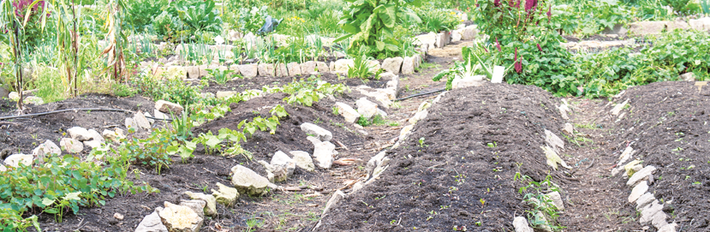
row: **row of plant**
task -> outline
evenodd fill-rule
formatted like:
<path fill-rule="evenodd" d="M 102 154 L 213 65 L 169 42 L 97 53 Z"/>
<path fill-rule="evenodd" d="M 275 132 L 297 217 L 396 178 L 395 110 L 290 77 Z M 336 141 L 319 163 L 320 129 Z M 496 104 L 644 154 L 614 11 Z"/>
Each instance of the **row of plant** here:
<path fill-rule="evenodd" d="M 558 32 L 560 25 L 553 20 L 551 12 L 552 6 L 548 3 L 533 4 L 522 6 L 502 4 L 495 5 L 497 1 L 480 2 L 480 11 L 473 17 L 489 20 L 477 20 L 480 30 L 490 36 L 488 40 L 475 43 L 474 46 L 463 48 L 462 53 L 465 61 L 435 76 L 435 81 L 446 77 L 450 89 L 454 77 L 469 77 L 475 75 L 483 75 L 492 76 L 494 66 L 505 66 L 505 80 L 511 84 L 530 84 L 535 85 L 561 96 L 574 96 L 601 97 L 615 94 L 629 86 L 642 85 L 658 81 L 678 80 L 681 74 L 694 73 L 696 79 L 701 80 L 710 79 L 710 55 L 705 50 L 710 49 L 710 36 L 707 32 L 697 31 L 675 31 L 663 34 L 651 40 L 652 44 L 645 46 L 638 51 L 631 48 L 613 49 L 594 54 L 579 53 L 571 54 L 559 43 L 565 41 Z"/>
<path fill-rule="evenodd" d="M 229 104 L 243 101 L 254 96 L 254 92 L 247 92 L 224 99 L 207 99 L 195 94 L 201 86 L 179 85 L 180 82 L 171 82 L 162 90 L 170 92 L 165 95 L 154 92 L 148 92 L 149 96 L 159 99 L 168 96 L 179 96 L 183 98 L 165 98 L 179 101 L 187 105 L 188 111 L 180 116 L 175 116 L 169 126 L 155 129 L 144 139 L 133 137 L 123 140 L 116 147 L 106 143 L 102 147 L 93 149 L 85 159 L 69 155 L 51 157 L 45 163 L 35 162 L 32 168 L 21 167 L 15 168 L 10 167 L 4 174 L 7 178 L 0 179 L 0 226 L 5 231 L 23 230 L 32 225 L 40 231 L 36 216 L 39 212 L 53 214 L 59 222 L 67 212 L 77 213 L 80 207 L 91 207 L 105 204 L 106 199 L 119 195 L 141 192 L 153 193 L 159 191 L 146 183 L 134 184 L 139 178 L 137 170 L 130 166 L 135 165 L 155 168 L 158 173 L 171 165 L 171 155 L 178 155 L 184 160 L 194 157 L 193 152 L 198 145 L 203 145 L 207 154 L 236 155 L 243 155 L 250 160 L 251 154 L 239 145 L 253 135 L 257 130 L 275 132 L 281 118 L 287 117 L 288 113 L 282 105 L 275 106 L 270 112 L 271 116 L 267 118 L 256 116 L 248 120 L 244 120 L 238 124 L 239 130 L 221 129 L 217 135 L 208 132 L 193 136 L 192 127 L 223 116 L 230 110 Z M 283 100 L 290 104 L 300 104 L 308 106 L 328 95 L 342 93 L 347 88 L 340 84 L 334 85 L 312 78 L 280 87 L 264 87 L 264 92 L 271 93 L 282 92 L 290 95 Z M 149 84 L 135 84 L 141 87 L 152 86 L 164 86 Z M 137 176 L 132 180 L 129 176 L 132 169 Z M 206 104 L 211 104 L 211 110 L 205 110 Z M 134 133 L 132 128 L 128 134 Z"/>

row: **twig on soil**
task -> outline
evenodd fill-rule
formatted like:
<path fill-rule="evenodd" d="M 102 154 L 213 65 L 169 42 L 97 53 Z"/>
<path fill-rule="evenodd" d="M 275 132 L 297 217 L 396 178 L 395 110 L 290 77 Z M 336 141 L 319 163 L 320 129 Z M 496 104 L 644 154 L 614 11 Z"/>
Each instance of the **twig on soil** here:
<path fill-rule="evenodd" d="M 346 146 L 339 141 L 335 140 L 334 140 L 337 144 L 346 150 L 349 150 Z"/>
<path fill-rule="evenodd" d="M 203 167 L 204 170 L 215 175 L 219 175 L 217 173 L 209 170 Z"/>
<path fill-rule="evenodd" d="M 86 225 L 84 224 L 83 226 L 82 224 L 84 220 L 84 218 L 81 218 L 78 224 L 77 223 L 77 228 L 73 231 L 78 231 Z"/>

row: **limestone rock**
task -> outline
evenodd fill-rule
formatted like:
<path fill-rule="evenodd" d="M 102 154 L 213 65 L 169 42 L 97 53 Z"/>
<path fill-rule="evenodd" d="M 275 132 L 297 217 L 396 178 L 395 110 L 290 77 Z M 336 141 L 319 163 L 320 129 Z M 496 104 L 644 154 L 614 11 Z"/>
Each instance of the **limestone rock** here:
<path fill-rule="evenodd" d="M 552 132 L 546 129 L 545 130 L 545 139 L 546 143 L 552 147 L 555 151 L 559 151 L 559 149 L 564 149 L 564 141 L 562 140 Z"/>
<path fill-rule="evenodd" d="M 60 145 L 62 149 L 69 153 L 77 153 L 83 151 L 84 146 L 83 143 L 75 139 L 69 138 L 62 138 L 60 141 Z"/>
<path fill-rule="evenodd" d="M 264 76 L 271 77 L 275 76 L 275 68 L 273 64 L 263 64 L 263 63 L 258 65 L 258 75 L 260 76 Z"/>
<path fill-rule="evenodd" d="M 634 186 L 639 182 L 646 179 L 657 169 L 653 166 L 649 165 L 640 170 L 632 175 L 627 182 L 627 186 Z"/>
<path fill-rule="evenodd" d="M 622 104 L 617 104 L 611 111 L 612 115 L 617 116 L 618 116 L 621 111 L 625 107 L 629 100 L 628 99 L 621 103 Z"/>
<path fill-rule="evenodd" d="M 453 81 L 452 82 L 452 89 L 456 89 L 469 87 L 476 86 L 482 86 L 484 77 L 483 75 L 474 75 L 476 76 L 462 77 L 455 77 Z"/>
<path fill-rule="evenodd" d="M 306 75 L 312 74 L 316 74 L 316 62 L 314 61 L 308 61 L 301 64 L 300 63 L 300 68 L 301 74 Z"/>
<path fill-rule="evenodd" d="M 656 35 L 660 34 L 664 31 L 672 31 L 676 29 L 686 30 L 690 28 L 688 24 L 681 20 L 676 21 L 646 21 L 630 23 L 628 33 L 632 35 L 641 36 L 652 35 Z"/>
<path fill-rule="evenodd" d="M 413 57 L 405 57 L 403 60 L 403 61 L 401 69 L 401 73 L 406 75 L 409 74 L 413 74 L 414 72 L 414 61 Z"/>
<path fill-rule="evenodd" d="M 301 64 L 300 66 L 297 62 L 292 62 L 287 64 L 288 74 L 292 76 L 301 76 L 302 74 Z"/>
<path fill-rule="evenodd" d="M 216 202 L 222 204 L 226 206 L 231 206 L 235 204 L 239 196 L 239 193 L 237 189 L 224 185 L 220 183 L 217 183 L 218 189 L 216 192 L 214 189 L 211 189 L 212 193 L 216 200 Z"/>
<path fill-rule="evenodd" d="M 92 140 L 88 141 L 84 141 L 83 143 L 85 147 L 86 146 L 89 147 L 93 149 L 94 148 L 100 147 L 102 143 L 102 142 L 98 140 Z"/>
<path fill-rule="evenodd" d="M 354 61 L 353 59 L 341 59 L 334 62 L 334 71 L 332 70 L 330 70 L 337 73 L 341 73 L 343 74 L 347 73 L 350 68 L 355 66 Z"/>
<path fill-rule="evenodd" d="M 648 190 L 649 188 L 647 181 L 642 181 L 632 189 L 632 191 L 628 198 L 628 200 L 630 203 L 634 202 Z"/>
<path fill-rule="evenodd" d="M 142 113 L 138 112 L 134 115 L 133 119 L 137 127 L 142 129 L 146 129 L 146 130 L 151 128 L 150 122 L 148 120 Z"/>
<path fill-rule="evenodd" d="M 237 66 L 241 75 L 247 78 L 252 78 L 257 76 L 258 72 L 258 66 L 255 64 L 248 64 L 244 65 L 239 65 Z"/>
<path fill-rule="evenodd" d="M 102 133 L 103 138 L 106 139 L 110 140 L 114 142 L 119 142 L 120 140 L 125 138 L 125 134 L 124 136 L 123 133 L 120 133 L 117 131 L 121 129 L 116 128 L 118 129 L 117 130 L 113 130 L 105 129 Z M 122 130 L 120 131 L 122 132 Z"/>
<path fill-rule="evenodd" d="M 470 26 L 466 26 L 463 30 L 462 28 L 462 34 L 461 32 L 462 38 L 460 39 L 465 40 L 470 40 L 475 38 L 477 34 L 477 26 L 475 25 L 468 25 Z"/>
<path fill-rule="evenodd" d="M 318 139 L 318 138 L 311 136 L 307 136 L 307 140 L 311 142 L 313 146 L 314 145 L 315 147 L 315 145 L 320 143 L 323 142 Z"/>
<path fill-rule="evenodd" d="M 655 200 L 656 200 L 653 194 L 648 192 L 647 192 L 644 194 L 636 200 L 636 205 L 637 203 L 636 209 L 639 210 L 640 210 L 645 207 L 651 203 Z"/>
<path fill-rule="evenodd" d="M 659 229 L 658 232 L 676 232 L 677 223 L 672 223 L 671 224 L 667 224 Z"/>
<path fill-rule="evenodd" d="M 437 34 L 432 32 L 423 35 L 415 36 L 415 44 L 419 44 L 424 45 L 421 47 L 426 47 L 429 49 L 433 48 L 434 46 L 437 42 Z"/>
<path fill-rule="evenodd" d="M 132 128 L 136 130 L 138 130 L 139 129 L 135 122 L 136 121 L 132 118 L 126 118 L 125 121 L 125 126 L 127 129 L 131 129 Z"/>
<path fill-rule="evenodd" d="M 424 110 L 417 112 L 414 116 L 407 121 L 411 124 L 413 124 L 412 125 L 417 123 L 417 122 L 426 118 L 428 114 L 428 110 Z"/>
<path fill-rule="evenodd" d="M 97 131 L 93 129 L 89 129 L 88 131 L 91 137 L 91 140 L 96 140 L 100 142 L 104 142 L 105 140 L 101 134 Z"/>
<path fill-rule="evenodd" d="M 568 166 L 564 160 L 562 160 L 554 149 L 548 146 L 540 146 L 543 151 L 546 157 L 546 163 L 552 167 L 556 170 L 559 164 L 566 168 L 570 169 L 573 167 Z"/>
<path fill-rule="evenodd" d="M 274 66 L 275 71 L 275 76 L 278 77 L 285 77 L 289 76 L 288 69 L 286 65 L 282 63 L 279 63 Z"/>
<path fill-rule="evenodd" d="M 366 99 L 368 98 L 363 97 L 356 101 L 357 110 L 359 114 L 367 119 L 369 119 L 373 117 L 377 112 L 378 106 L 377 104 Z"/>
<path fill-rule="evenodd" d="M 404 141 L 409 134 L 411 134 L 411 130 L 412 130 L 414 125 L 410 125 L 403 127 L 401 131 L 400 130 L 399 141 Z"/>
<path fill-rule="evenodd" d="M 462 30 L 456 30 L 452 32 L 451 38 L 451 42 L 457 42 L 461 41 L 462 37 Z"/>
<path fill-rule="evenodd" d="M 684 81 L 688 81 L 693 82 L 696 80 L 694 73 L 690 72 L 680 75 L 680 79 Z"/>
<path fill-rule="evenodd" d="M 337 107 L 338 111 L 338 113 L 344 117 L 345 121 L 352 123 L 356 122 L 359 118 L 361 115 L 357 111 L 347 104 L 339 102 L 336 102 L 335 106 Z"/>
<path fill-rule="evenodd" d="M 273 167 L 281 166 L 282 168 L 286 169 L 287 173 L 287 176 L 292 176 L 294 171 L 295 171 L 296 166 L 296 162 L 288 156 L 288 155 L 281 151 L 277 151 L 272 158 L 270 165 Z"/>
<path fill-rule="evenodd" d="M 382 69 L 395 74 L 400 73 L 400 70 L 402 65 L 403 59 L 400 57 L 396 57 L 392 58 L 386 58 L 382 63 Z"/>
<path fill-rule="evenodd" d="M 330 141 L 332 138 L 332 133 L 329 131 L 323 128 L 312 123 L 310 123 L 306 122 L 306 123 L 301 124 L 300 129 L 306 133 L 306 134 L 314 136 L 320 140 L 321 141 Z"/>
<path fill-rule="evenodd" d="M 183 107 L 176 103 L 174 103 L 162 100 L 158 100 L 155 104 L 155 109 L 156 109 L 161 112 L 166 113 L 181 114 L 184 109 Z"/>
<path fill-rule="evenodd" d="M 324 169 L 328 169 L 331 167 L 334 160 L 335 146 L 335 145 L 327 141 L 325 141 L 315 145 L 313 156 L 315 157 L 316 164 L 320 167 Z"/>
<path fill-rule="evenodd" d="M 695 19 L 690 19 L 689 22 L 690 27 L 696 30 L 701 31 L 710 31 L 710 17 L 703 17 L 705 18 Z"/>
<path fill-rule="evenodd" d="M 299 151 L 290 151 L 291 155 L 293 155 L 293 160 L 299 168 L 303 169 L 307 171 L 311 172 L 315 170 L 315 166 L 312 159 L 308 153 L 307 152 Z"/>
<path fill-rule="evenodd" d="M 330 69 L 328 65 L 324 62 L 316 62 L 316 66 L 317 70 L 316 71 L 320 73 L 323 73 L 330 72 Z"/>
<path fill-rule="evenodd" d="M 198 232 L 203 224 L 204 219 L 192 208 L 187 206 L 181 205 L 176 205 L 169 202 L 165 202 L 165 208 L 159 211 L 158 214 L 160 216 L 161 220 L 168 230 L 172 232 Z"/>
<path fill-rule="evenodd" d="M 80 127 L 73 127 L 67 130 L 67 131 L 70 137 L 73 139 L 80 141 L 85 141 L 90 140 L 93 138 L 92 134 L 90 134 L 88 130 L 84 128 Z"/>
<path fill-rule="evenodd" d="M 570 123 L 565 123 L 563 128 L 563 132 L 564 132 L 569 135 L 572 136 L 574 135 L 574 126 Z"/>
<path fill-rule="evenodd" d="M 535 219 L 543 222 L 539 225 L 538 229 L 540 229 L 543 231 L 547 232 L 551 232 L 553 231 L 549 225 L 549 224 L 546 217 L 545 216 L 541 211 L 536 211 L 535 216 L 534 214 Z"/>
<path fill-rule="evenodd" d="M 165 227 L 162 223 L 161 219 L 157 212 L 154 212 L 144 217 L 135 230 L 135 232 L 168 232 L 167 227 Z"/>
<path fill-rule="evenodd" d="M 345 198 L 345 194 L 340 190 L 337 190 L 327 202 L 322 214 L 322 217 L 326 215 L 331 208 L 335 206 L 344 198 Z"/>
<path fill-rule="evenodd" d="M 188 191 L 184 193 L 189 196 L 191 199 L 196 200 L 201 200 L 205 202 L 206 204 L 203 210 L 205 215 L 217 215 L 216 203 L 216 199 L 213 195 L 209 195 L 202 193 L 196 193 Z"/>
<path fill-rule="evenodd" d="M 445 31 L 437 34 L 435 38 L 436 38 L 435 46 L 438 48 L 442 48 L 448 44 L 450 44 L 449 43 L 451 39 L 451 34 L 449 31 Z"/>
<path fill-rule="evenodd" d="M 515 232 L 534 232 L 534 230 L 530 227 L 526 218 L 524 217 L 519 216 L 514 218 L 513 225 L 515 229 Z"/>
<path fill-rule="evenodd" d="M 563 200 L 559 192 L 551 192 L 547 194 L 546 194 L 551 201 L 552 199 L 552 203 L 560 210 L 564 210 L 565 209 Z"/>
<path fill-rule="evenodd" d="M 61 149 L 53 142 L 49 140 L 46 140 L 45 142 L 41 144 L 33 150 L 33 156 L 42 162 L 44 162 L 44 158 L 53 154 L 57 155 L 61 155 Z"/>
<path fill-rule="evenodd" d="M 658 199 L 654 201 L 645 207 L 641 209 L 641 216 L 638 223 L 645 224 L 653 221 L 655 215 L 658 214 L 663 214 L 665 217 L 665 213 L 661 210 L 663 209 L 663 205 L 659 203 Z"/>
<path fill-rule="evenodd" d="M 12 167 L 18 167 L 20 163 L 21 164 L 28 166 L 32 165 L 34 159 L 32 155 L 16 154 L 15 154 L 8 156 L 4 161 L 5 165 Z"/>
<path fill-rule="evenodd" d="M 217 91 L 216 93 L 216 97 L 219 98 L 228 98 L 230 97 L 238 94 L 238 92 L 234 91 Z"/>
<path fill-rule="evenodd" d="M 240 193 L 244 193 L 250 195 L 256 195 L 256 196 L 264 194 L 266 190 L 266 188 L 272 186 L 268 179 L 258 174 L 250 169 L 240 165 L 236 165 L 231 169 L 232 175 L 232 184 L 238 189 Z"/>

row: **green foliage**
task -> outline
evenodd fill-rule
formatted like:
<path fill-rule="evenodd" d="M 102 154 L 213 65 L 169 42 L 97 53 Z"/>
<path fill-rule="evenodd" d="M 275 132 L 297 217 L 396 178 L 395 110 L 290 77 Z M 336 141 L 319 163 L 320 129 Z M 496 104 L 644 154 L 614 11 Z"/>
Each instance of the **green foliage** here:
<path fill-rule="evenodd" d="M 376 115 L 375 115 L 370 119 L 368 119 L 362 116 L 359 117 L 356 123 L 364 127 L 370 126 L 373 125 L 386 125 L 389 123 L 388 122 L 385 118 L 378 114 Z"/>
<path fill-rule="evenodd" d="M 355 56 L 354 62 L 354 66 L 349 66 L 347 74 L 349 78 L 354 78 L 367 79 L 375 74 L 375 71 L 372 66 L 370 62 L 373 59 L 364 54 Z"/>
<path fill-rule="evenodd" d="M 268 6 L 261 6 L 263 7 L 239 8 L 239 16 L 238 20 L 239 24 L 239 29 L 244 32 L 252 32 L 253 34 L 257 34 L 257 31 L 261 28 L 264 23 L 264 21 L 268 14 L 267 12 Z"/>
<path fill-rule="evenodd" d="M 710 0 L 700 0 L 700 5 L 702 10 L 704 14 L 709 15 L 710 15 Z"/>
<path fill-rule="evenodd" d="M 121 97 L 130 97 L 134 96 L 137 92 L 136 90 L 129 85 L 117 83 L 113 83 L 111 89 L 113 90 L 113 94 L 116 96 Z"/>
<path fill-rule="evenodd" d="M 169 5 L 169 0 L 159 0 L 155 1 L 151 0 L 133 0 L 131 1 L 126 1 L 126 8 L 127 12 L 126 21 L 127 25 L 132 26 L 135 31 L 143 32 L 150 27 L 152 30 L 153 20 L 163 12 L 163 8 Z"/>
<path fill-rule="evenodd" d="M 523 194 L 523 199 L 532 209 L 526 210 L 528 220 L 533 228 L 542 228 L 549 227 L 556 231 L 562 230 L 564 227 L 558 225 L 557 219 L 559 218 L 559 210 L 553 203 L 553 201 L 544 193 L 556 192 L 560 191 L 555 183 L 552 182 L 552 178 L 549 174 L 542 182 L 534 182 L 529 176 L 525 176 L 518 172 L 514 175 L 514 181 L 519 180 L 523 186 L 519 188 L 519 194 Z M 543 214 L 538 214 L 539 211 Z"/>
<path fill-rule="evenodd" d="M 164 100 L 177 103 L 183 106 L 187 106 L 191 104 L 200 102 L 201 98 L 200 92 L 203 86 L 198 86 L 186 84 L 180 78 L 169 79 L 162 81 L 146 74 L 141 74 L 139 77 L 132 80 L 134 85 L 141 93 L 154 99 L 155 100 Z"/>
<path fill-rule="evenodd" d="M 171 2 L 166 6 L 163 7 L 164 11 L 156 17 L 153 23 L 153 27 L 157 34 L 161 36 L 166 40 L 175 41 L 190 41 L 199 40 L 201 35 L 205 33 L 219 33 L 222 29 L 221 27 L 222 21 L 215 8 L 215 4 L 213 0 L 181 0 Z"/>
<path fill-rule="evenodd" d="M 347 89 L 346 85 L 338 84 L 332 85 L 332 84 L 322 81 L 316 78 L 311 77 L 306 81 L 293 82 L 287 85 L 280 87 L 274 87 L 270 88 L 265 86 L 263 89 L 264 92 L 269 93 L 282 92 L 291 95 L 283 99 L 289 104 L 293 104 L 296 103 L 307 106 L 311 106 L 313 103 L 318 101 L 328 95 L 332 95 L 336 93 L 341 93 Z"/>
<path fill-rule="evenodd" d="M 615 25 L 624 25 L 629 22 L 634 14 L 634 9 L 622 4 L 616 0 L 603 0 L 601 1 L 576 1 L 569 5 L 553 6 L 551 22 L 554 28 L 558 28 L 568 34 L 579 33 L 583 35 L 590 35 L 597 34 L 608 28 L 614 28 Z"/>
<path fill-rule="evenodd" d="M 347 39 L 351 39 L 348 49 L 349 54 L 358 54 L 364 49 L 366 55 L 380 59 L 386 58 L 386 53 L 398 53 L 400 43 L 394 35 L 394 31 L 399 21 L 403 19 L 409 19 L 420 23 L 421 21 L 415 13 L 407 8 L 408 5 L 419 6 L 421 1 L 417 0 L 412 1 L 408 0 L 393 1 L 385 0 L 371 0 L 367 1 L 345 0 L 350 3 L 340 23 L 343 29 L 347 34 L 337 39 L 336 42 Z"/>
<path fill-rule="evenodd" d="M 231 73 L 235 71 L 231 70 L 211 69 L 207 69 L 208 72 L 215 82 L 221 85 L 225 84 L 228 81 L 232 79 L 232 77 Z"/>
<path fill-rule="evenodd" d="M 662 0 L 663 4 L 671 7 L 675 13 L 679 15 L 683 15 L 689 13 L 688 9 L 686 7 L 690 1 L 691 0 Z"/>
<path fill-rule="evenodd" d="M 457 26 L 461 23 L 460 16 L 455 11 L 446 9 L 439 9 L 433 8 L 433 3 L 430 3 L 423 7 L 417 8 L 414 10 L 418 16 L 421 20 L 421 32 L 432 32 L 437 33 L 443 31 L 450 31 L 455 30 Z"/>

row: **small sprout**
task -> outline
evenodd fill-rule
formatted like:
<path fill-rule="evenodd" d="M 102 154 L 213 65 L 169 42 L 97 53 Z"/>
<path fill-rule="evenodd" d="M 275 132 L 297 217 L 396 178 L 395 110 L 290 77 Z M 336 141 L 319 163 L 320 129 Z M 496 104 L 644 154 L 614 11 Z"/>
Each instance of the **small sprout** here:
<path fill-rule="evenodd" d="M 486 201 L 484 201 L 486 200 L 482 198 L 478 201 L 481 202 L 483 208 L 483 206 L 484 206 Z"/>

